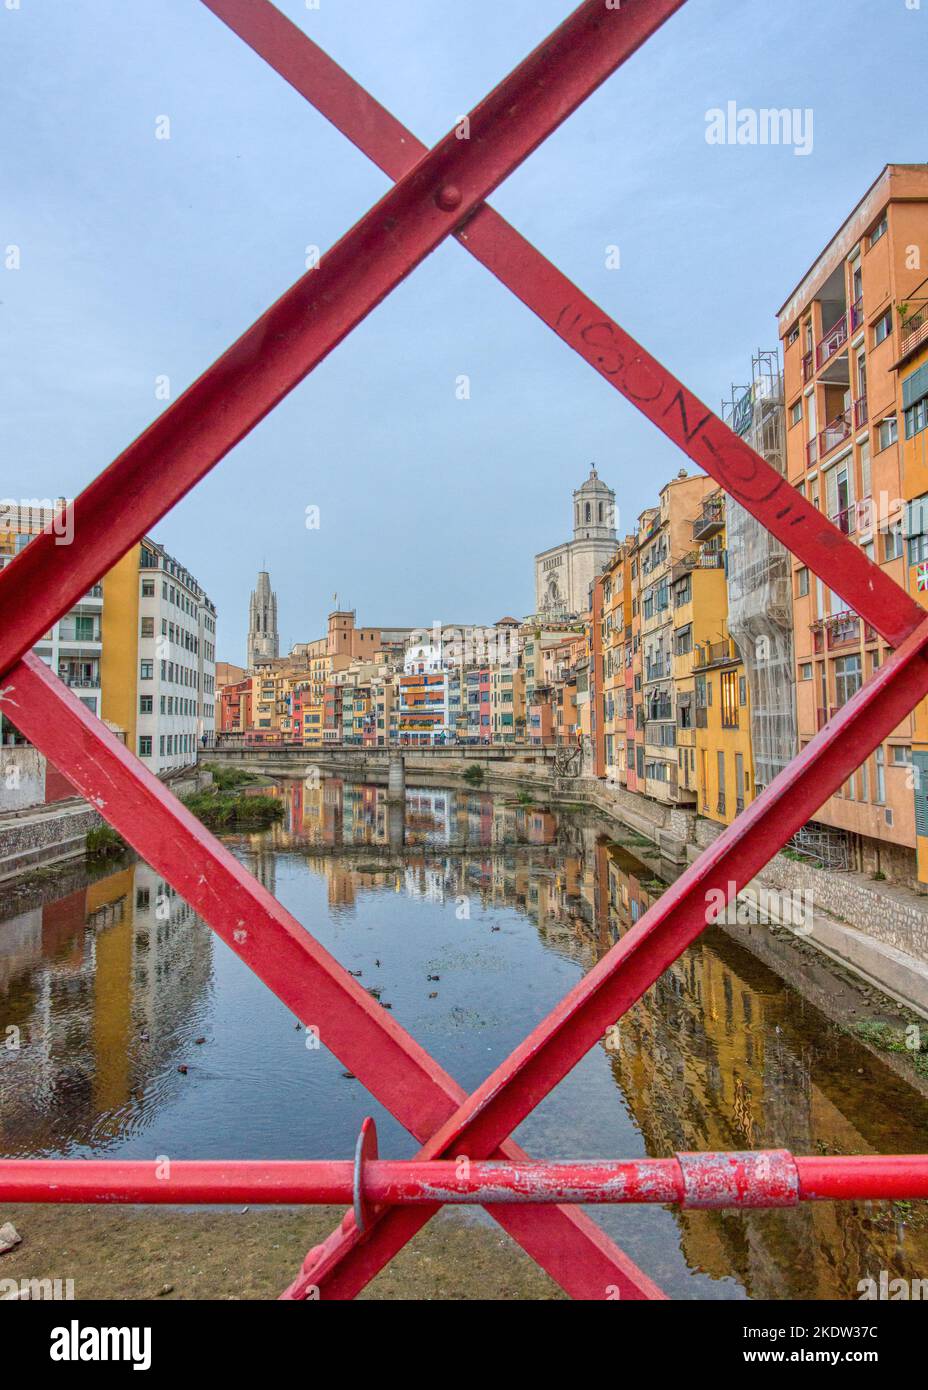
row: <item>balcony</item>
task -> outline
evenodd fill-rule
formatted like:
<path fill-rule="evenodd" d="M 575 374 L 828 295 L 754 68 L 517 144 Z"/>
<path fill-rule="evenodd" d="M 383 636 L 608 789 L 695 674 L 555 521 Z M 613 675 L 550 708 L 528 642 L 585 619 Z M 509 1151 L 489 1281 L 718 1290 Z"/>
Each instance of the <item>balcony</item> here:
<path fill-rule="evenodd" d="M 823 458 L 851 435 L 851 413 L 849 407 L 826 425 L 819 435 L 820 455 Z"/>
<path fill-rule="evenodd" d="M 928 299 L 922 299 L 899 306 L 900 316 L 899 336 L 901 353 L 906 354 L 928 341 Z M 903 307 L 907 310 L 906 317 L 902 317 Z"/>
<path fill-rule="evenodd" d="M 809 625 L 812 636 L 813 654 L 818 654 L 843 648 L 860 646 L 860 618 L 849 609 L 823 620 L 818 620 Z M 872 630 L 867 626 L 867 634 Z"/>
<path fill-rule="evenodd" d="M 806 469 L 810 468 L 815 465 L 818 459 L 818 446 L 817 439 L 813 438 L 806 443 Z"/>
<path fill-rule="evenodd" d="M 848 314 L 843 314 L 839 320 L 829 329 L 816 346 L 816 369 L 819 370 L 837 354 L 846 342 L 848 337 Z"/>
<path fill-rule="evenodd" d="M 866 396 L 863 396 L 854 403 L 854 414 L 855 428 L 859 430 L 865 426 L 868 422 L 869 417 L 868 410 L 868 401 Z"/>
<path fill-rule="evenodd" d="M 826 622 L 827 644 L 829 650 L 851 646 L 858 646 L 860 641 L 860 621 L 856 614 L 846 611 L 830 617 Z"/>
<path fill-rule="evenodd" d="M 704 540 L 719 533 L 724 528 L 724 502 L 720 499 L 716 499 L 705 504 L 700 515 L 693 523 L 693 539 Z"/>
<path fill-rule="evenodd" d="M 831 518 L 832 522 L 844 535 L 853 535 L 857 528 L 857 515 L 858 511 L 857 504 L 852 503 L 841 511 Z"/>
<path fill-rule="evenodd" d="M 694 649 L 693 669 L 701 669 L 711 666 L 733 662 L 739 659 L 732 640 L 730 638 L 720 642 L 697 645 Z"/>

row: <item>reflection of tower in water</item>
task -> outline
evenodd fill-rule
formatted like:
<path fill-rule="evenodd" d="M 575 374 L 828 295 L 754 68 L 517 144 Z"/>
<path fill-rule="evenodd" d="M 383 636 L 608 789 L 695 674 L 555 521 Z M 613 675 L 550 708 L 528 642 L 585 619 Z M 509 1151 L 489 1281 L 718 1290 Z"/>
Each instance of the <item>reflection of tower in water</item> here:
<path fill-rule="evenodd" d="M 260 846 L 249 858 L 249 868 L 255 878 L 272 896 L 276 897 L 276 852 Z"/>

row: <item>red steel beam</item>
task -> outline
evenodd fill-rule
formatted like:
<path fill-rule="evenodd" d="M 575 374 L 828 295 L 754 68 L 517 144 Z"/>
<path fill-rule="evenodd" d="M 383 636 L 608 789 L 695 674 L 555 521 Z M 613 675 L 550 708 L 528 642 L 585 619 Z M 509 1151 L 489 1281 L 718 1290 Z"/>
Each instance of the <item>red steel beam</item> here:
<path fill-rule="evenodd" d="M 928 617 L 916 631 L 760 795 L 642 917 L 469 1098 L 454 1117 L 423 1146 L 416 1158 L 422 1161 L 465 1155 L 472 1161 L 489 1156 L 503 1136 L 510 1134 L 713 920 L 719 892 L 729 902 L 928 691 Z M 308 1255 L 302 1271 L 283 1296 L 302 1299 L 310 1288 L 324 1289 L 326 1297 L 347 1298 L 355 1295 L 428 1219 L 419 1208 L 391 1209 L 377 1216 L 362 1240 L 349 1222 Z"/>
<path fill-rule="evenodd" d="M 457 240 L 590 365 L 817 574 L 895 647 L 917 628 L 923 609 L 766 461 L 754 451 L 499 214 L 485 203 L 454 234 Z M 269 0 L 200 0 L 356 146 L 393 179 L 401 180 L 423 155 L 426 147 Z M 670 12 L 677 4 L 654 6 Z"/>
<path fill-rule="evenodd" d="M 180 894 L 247 965 L 308 1026 L 318 1027 L 323 1045 L 334 1053 L 421 1143 L 464 1102 L 466 1093 L 163 785 L 31 652 L 3 679 L 2 708 L 13 723 L 68 776 L 73 785 Z M 490 1213 L 574 1298 L 601 1298 L 604 1287 L 619 1287 L 623 1298 L 663 1298 L 661 1291 L 584 1213 L 559 1207 L 539 1213 L 502 1207 Z M 501 1158 L 524 1160 L 524 1152 L 511 1140 L 501 1147 Z"/>
<path fill-rule="evenodd" d="M 688 1207 L 742 1207 L 793 1206 L 808 1200 L 912 1200 L 928 1198 L 928 1155 L 797 1157 L 782 1149 L 743 1153 L 718 1153 L 613 1161 L 556 1162 L 444 1161 L 372 1160 L 364 1164 L 362 1184 L 365 1201 L 379 1205 L 434 1204 L 437 1198 L 448 1204 L 673 1204 Z M 99 1160 L 11 1160 L 0 1162 L 0 1201 L 13 1203 L 200 1204 L 351 1204 L 356 1193 L 353 1161 L 171 1161 L 170 1165 L 149 1161 Z M 698 1165 L 701 1179 L 693 1181 L 688 1172 Z"/>
<path fill-rule="evenodd" d="M 0 599 L 5 617 L 0 632 L 0 672 L 5 672 L 174 505 L 422 261 L 685 0 L 624 0 L 620 8 L 607 8 L 602 0 L 587 0 L 469 114 L 470 138 L 462 141 L 453 130 L 410 168 L 403 178 L 308 272 L 85 490 L 74 503 L 72 544 L 58 547 L 52 534 L 39 534 L 0 574 Z"/>

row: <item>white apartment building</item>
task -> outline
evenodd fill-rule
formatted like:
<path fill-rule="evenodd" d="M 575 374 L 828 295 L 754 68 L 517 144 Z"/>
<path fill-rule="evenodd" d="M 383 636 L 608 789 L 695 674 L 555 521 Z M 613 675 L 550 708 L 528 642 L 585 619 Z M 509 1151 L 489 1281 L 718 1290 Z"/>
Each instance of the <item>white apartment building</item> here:
<path fill-rule="evenodd" d="M 139 551 L 139 604 L 137 753 L 155 773 L 193 763 L 204 736 L 215 727 L 215 651 L 216 609 L 192 575 L 160 546 L 145 537 Z"/>
<path fill-rule="evenodd" d="M 33 650 L 75 693 L 84 705 L 99 717 L 102 712 L 101 674 L 103 585 L 97 584 L 42 637 Z M 37 535 L 51 523 L 56 514 L 53 505 L 4 502 L 0 511 L 0 571 Z M 12 726 L 4 726 L 3 741 L 16 739 Z"/>

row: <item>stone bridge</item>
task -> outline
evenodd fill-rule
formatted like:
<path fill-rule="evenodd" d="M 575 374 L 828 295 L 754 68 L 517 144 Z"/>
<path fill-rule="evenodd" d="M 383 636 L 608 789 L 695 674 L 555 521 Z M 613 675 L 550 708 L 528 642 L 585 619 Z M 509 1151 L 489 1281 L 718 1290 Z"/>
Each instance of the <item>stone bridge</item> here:
<path fill-rule="evenodd" d="M 296 745 L 244 747 L 227 743 L 200 750 L 199 761 L 239 767 L 258 773 L 282 777 L 305 777 L 315 770 L 319 773 L 399 786 L 401 772 L 420 781 L 436 781 L 465 775 L 474 765 L 480 767 L 487 781 L 501 779 L 513 782 L 542 779 L 546 781 L 580 771 L 578 751 L 572 747 L 539 747 L 531 745 L 461 745 L 430 747 L 364 747 L 338 744 L 305 749 Z"/>

